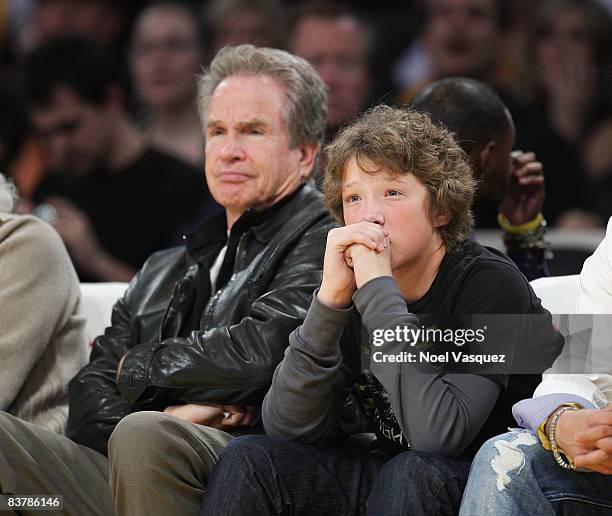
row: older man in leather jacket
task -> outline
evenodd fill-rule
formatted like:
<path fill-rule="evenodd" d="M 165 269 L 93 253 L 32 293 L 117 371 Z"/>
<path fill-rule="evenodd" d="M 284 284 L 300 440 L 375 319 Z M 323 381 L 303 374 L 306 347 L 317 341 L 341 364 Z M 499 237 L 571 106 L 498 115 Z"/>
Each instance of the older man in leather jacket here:
<path fill-rule="evenodd" d="M 222 448 L 237 434 L 258 431 L 260 405 L 288 342 L 288 335 L 304 320 L 313 292 L 321 280 L 326 237 L 333 224 L 316 189 L 308 183 L 324 135 L 327 99 L 324 84 L 307 62 L 283 51 L 244 46 L 222 49 L 199 80 L 198 104 L 206 142 L 206 179 L 214 198 L 226 208 L 224 214 L 203 224 L 201 228 L 186 237 L 185 246 L 156 253 L 145 264 L 113 309 L 112 324 L 95 342 L 90 361 L 71 382 L 67 437 L 55 435 L 1 412 L 0 417 L 0 491 L 4 494 L 60 494 L 66 514 L 136 514 L 197 513 L 208 474 Z"/>

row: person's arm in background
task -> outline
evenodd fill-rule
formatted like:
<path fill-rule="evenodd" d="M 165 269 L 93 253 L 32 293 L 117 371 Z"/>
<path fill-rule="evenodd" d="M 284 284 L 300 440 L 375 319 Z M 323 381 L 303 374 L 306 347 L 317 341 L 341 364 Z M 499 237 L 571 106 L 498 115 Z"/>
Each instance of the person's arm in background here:
<path fill-rule="evenodd" d="M 65 243 L 77 268 L 81 271 L 91 275 L 100 281 L 115 282 L 129 282 L 134 276 L 137 271 L 134 267 L 117 259 L 108 253 L 103 247 L 94 231 L 87 215 L 75 205 L 66 199 L 58 197 L 49 197 L 48 202 L 56 209 L 56 217 L 53 224 Z"/>
<path fill-rule="evenodd" d="M 23 216 L 0 221 L 0 361 L 3 370 L 0 383 L 0 411 L 9 409 L 31 372 L 42 356 L 48 345 L 65 326 L 69 318 L 73 317 L 80 295 L 78 280 L 63 243 L 55 231 L 45 223 L 31 216 Z M 86 337 L 82 323 L 80 334 L 82 342 L 76 343 L 75 354 L 84 353 Z"/>
<path fill-rule="evenodd" d="M 550 275 L 547 260 L 548 249 L 544 238 L 546 223 L 542 217 L 541 213 L 545 195 L 545 181 L 542 164 L 537 159 L 533 152 L 514 151 L 511 156 L 512 160 L 511 174 L 508 180 L 506 194 L 499 207 L 499 215 L 498 219 L 504 232 L 504 242 L 508 256 L 514 261 L 529 281 Z"/>

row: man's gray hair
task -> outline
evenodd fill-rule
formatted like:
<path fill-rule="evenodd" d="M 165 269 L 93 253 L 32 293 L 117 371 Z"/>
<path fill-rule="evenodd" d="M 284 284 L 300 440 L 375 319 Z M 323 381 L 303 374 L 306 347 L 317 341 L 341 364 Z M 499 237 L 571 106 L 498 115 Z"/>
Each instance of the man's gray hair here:
<path fill-rule="evenodd" d="M 290 149 L 305 143 L 322 143 L 325 133 L 327 106 L 326 86 L 312 66 L 306 60 L 282 50 L 262 47 L 246 44 L 234 47 L 224 47 L 218 52 L 208 68 L 198 77 L 198 111 L 204 128 L 210 100 L 217 86 L 225 79 L 231 76 L 266 76 L 278 80 L 285 88 L 287 99 L 283 111 L 288 128 Z"/>
<path fill-rule="evenodd" d="M 16 188 L 14 186 L 5 176 L 0 173 L 0 212 L 12 212 L 17 196 Z"/>

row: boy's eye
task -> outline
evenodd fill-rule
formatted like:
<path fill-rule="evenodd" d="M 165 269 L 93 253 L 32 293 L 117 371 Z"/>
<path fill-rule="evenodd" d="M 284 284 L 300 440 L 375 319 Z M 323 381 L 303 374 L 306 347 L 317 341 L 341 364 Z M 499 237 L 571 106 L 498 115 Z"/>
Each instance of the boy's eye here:
<path fill-rule="evenodd" d="M 390 190 L 388 191 L 387 192 L 387 196 L 400 196 L 401 194 L 402 193 L 396 190 Z"/>
<path fill-rule="evenodd" d="M 359 200 L 359 196 L 355 194 L 352 194 L 346 197 L 346 203 L 351 203 L 355 202 Z"/>

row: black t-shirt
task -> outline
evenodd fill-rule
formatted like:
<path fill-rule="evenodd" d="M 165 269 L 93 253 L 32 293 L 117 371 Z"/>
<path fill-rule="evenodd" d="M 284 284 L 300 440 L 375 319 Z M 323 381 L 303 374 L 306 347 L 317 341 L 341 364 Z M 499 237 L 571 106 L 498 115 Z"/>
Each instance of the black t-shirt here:
<path fill-rule="evenodd" d="M 486 439 L 503 432 L 513 424 L 511 408 L 514 403 L 531 395 L 541 378 L 539 373 L 549 366 L 561 349 L 563 342 L 552 326 L 550 315 L 543 307 L 525 278 L 513 262 L 497 250 L 485 248 L 476 242 L 467 240 L 454 252 L 445 255 L 437 275 L 427 293 L 417 301 L 407 304 L 408 310 L 419 317 L 420 327 L 432 329 L 479 328 L 483 321 L 491 326 L 484 346 L 492 353 L 499 351 L 508 355 L 505 365 L 486 367 L 458 364 L 440 364 L 439 369 L 440 374 L 468 372 L 490 378 L 502 387 L 502 391 L 485 425 L 466 451 L 466 455 L 472 455 Z M 400 451 L 406 447 L 400 427 L 392 412 L 386 392 L 376 378 L 366 368 L 360 372 L 358 391 L 365 411 L 383 447 L 390 451 Z M 535 318 L 529 317 L 526 325 L 518 329 L 516 321 L 525 318 L 518 314 L 538 314 Z M 521 343 L 520 349 L 516 349 L 516 338 L 528 335 Z M 362 365 L 369 365 L 369 356 L 362 356 Z M 446 349 L 460 350 L 452 342 Z M 536 374 L 509 374 L 515 370 L 523 373 L 530 372 Z M 361 322 L 353 321 L 353 328 Z M 462 350 L 468 352 L 467 345 Z M 529 364 L 524 363 L 528 356 Z"/>
<path fill-rule="evenodd" d="M 214 203 L 207 188 L 203 172 L 169 155 L 149 148 L 135 161 L 123 169 L 110 172 L 99 170 L 83 176 L 65 173 L 53 173 L 45 177 L 32 198 L 39 203 L 52 196 L 61 196 L 71 201 L 87 214 L 95 232 L 103 247 L 115 258 L 138 269 L 153 252 L 173 245 L 176 241 L 176 232 L 178 227 L 204 205 Z M 80 273 L 81 280 L 96 280 L 87 277 Z"/>

